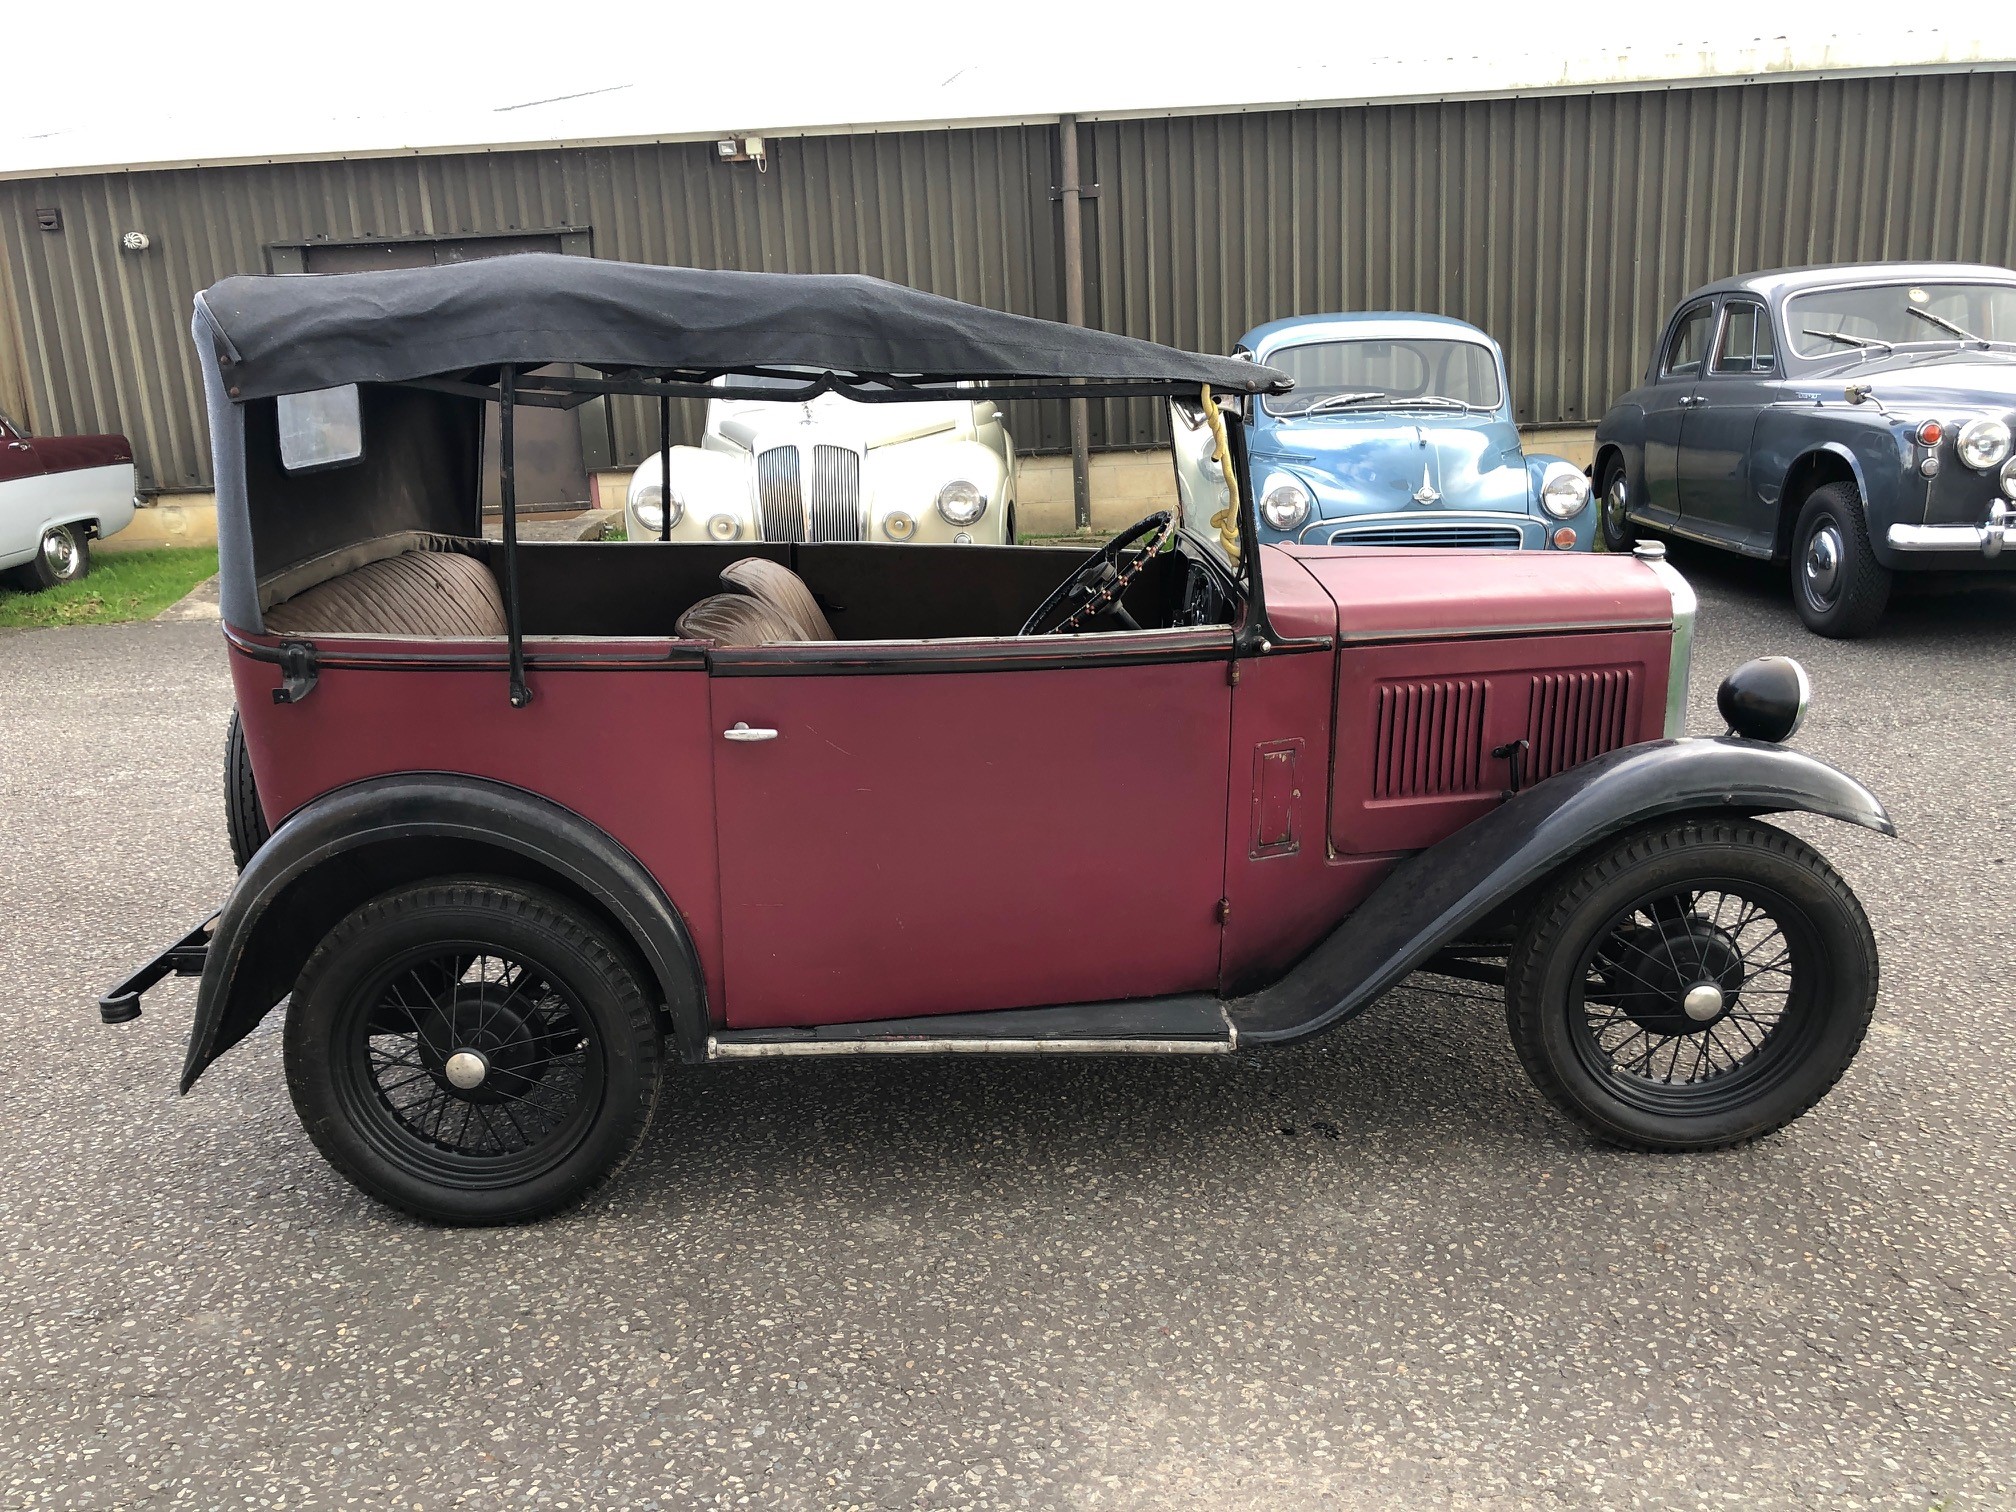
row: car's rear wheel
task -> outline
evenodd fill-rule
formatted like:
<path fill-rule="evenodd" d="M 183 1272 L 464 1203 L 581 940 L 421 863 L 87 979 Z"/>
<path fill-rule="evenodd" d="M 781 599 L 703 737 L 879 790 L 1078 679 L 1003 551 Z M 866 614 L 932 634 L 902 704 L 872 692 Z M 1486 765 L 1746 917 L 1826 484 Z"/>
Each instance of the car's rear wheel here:
<path fill-rule="evenodd" d="M 373 1198 L 428 1220 L 448 1224 L 500 1224 L 535 1219 L 576 1201 L 613 1174 L 644 1137 L 657 1095 L 663 1058 L 658 1027 L 631 957 L 595 920 L 559 896 L 518 883 L 438 880 L 393 890 L 350 913 L 318 946 L 297 981 L 286 1024 L 285 1055 L 290 1092 L 308 1135 L 335 1168 Z"/>
<path fill-rule="evenodd" d="M 1889 598 L 1892 574 L 1876 560 L 1870 542 L 1862 501 L 1853 482 L 1837 482 L 1815 490 L 1802 508 L 1795 528 L 1791 565 L 1792 590 L 1796 608 L 1809 629 L 1832 638 L 1856 638 L 1870 633 L 1879 621 Z"/>
<path fill-rule="evenodd" d="M 228 838 L 235 866 L 241 872 L 251 858 L 271 836 L 258 793 L 238 711 L 234 708 L 228 726 L 224 757 L 224 791 Z"/>
<path fill-rule="evenodd" d="M 1692 1151 L 1734 1145 L 1776 1131 L 1808 1110 L 1838 1082 L 1862 1042 L 1873 1010 L 1879 972 L 1873 934 L 1854 894 L 1814 850 L 1782 831 L 1748 819 L 1675 821 L 1631 835 L 1576 870 L 1541 898 L 1509 960 L 1507 1014 L 1515 1046 L 1531 1079 L 1568 1116 L 1605 1141 L 1639 1150 Z"/>
<path fill-rule="evenodd" d="M 1613 456 L 1605 464 L 1599 486 L 1599 527 L 1604 550 L 1615 553 L 1630 552 L 1635 538 L 1635 529 L 1628 517 L 1629 494 L 1628 473 L 1622 458 Z"/>
<path fill-rule="evenodd" d="M 90 571 L 90 552 L 88 536 L 83 526 L 71 524 L 51 527 L 43 532 L 35 556 L 16 570 L 17 582 L 30 591 L 41 591 L 84 578 Z"/>

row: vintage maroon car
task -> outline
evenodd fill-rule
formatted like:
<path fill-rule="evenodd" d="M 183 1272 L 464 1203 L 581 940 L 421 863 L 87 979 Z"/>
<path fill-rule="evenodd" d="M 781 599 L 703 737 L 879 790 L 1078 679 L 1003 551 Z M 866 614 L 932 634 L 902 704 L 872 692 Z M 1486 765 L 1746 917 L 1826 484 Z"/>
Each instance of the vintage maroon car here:
<path fill-rule="evenodd" d="M 170 971 L 202 975 L 183 1089 L 284 999 L 288 1085 L 308 1133 L 337 1169 L 380 1200 L 442 1222 L 501 1222 L 549 1213 L 606 1178 L 642 1138 L 668 1064 L 801 1055 L 1142 1052 L 1207 1054 L 1293 1043 L 1338 1025 L 1419 969 L 1504 984 L 1514 1044 L 1540 1088 L 1596 1135 L 1638 1149 L 1712 1149 L 1782 1127 L 1830 1089 L 1862 1041 L 1878 985 L 1875 943 L 1857 900 L 1813 849 L 1754 816 L 1803 809 L 1892 833 L 1881 803 L 1848 776 L 1780 745 L 1804 713 L 1805 677 L 1785 661 L 1750 663 L 1722 690 L 1731 736 L 1682 739 L 1694 596 L 1658 553 L 1604 557 L 1257 545 L 1241 409 L 1288 381 L 1271 369 L 1008 315 L 861 278 L 722 273 L 529 256 L 434 269 L 223 281 L 197 300 L 217 465 L 225 631 L 255 794 L 270 825 L 220 912 L 100 1001 L 115 1022 Z M 1104 546 L 934 548 L 845 542 L 531 543 L 515 536 L 514 413 L 614 394 L 655 399 L 662 451 L 672 402 L 779 376 L 877 403 L 936 397 L 1173 399 L 1177 500 Z M 504 539 L 480 533 L 485 426 L 497 426 Z"/>

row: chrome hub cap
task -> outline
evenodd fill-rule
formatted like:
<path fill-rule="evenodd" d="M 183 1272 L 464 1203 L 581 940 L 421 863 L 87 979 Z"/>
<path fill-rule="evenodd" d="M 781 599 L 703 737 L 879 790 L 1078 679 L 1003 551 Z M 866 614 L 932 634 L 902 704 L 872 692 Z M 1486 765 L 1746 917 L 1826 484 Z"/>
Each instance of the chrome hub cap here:
<path fill-rule="evenodd" d="M 1688 1018 L 1696 1023 L 1706 1023 L 1720 1016 L 1723 1012 L 1725 1001 L 1724 993 L 1718 984 L 1704 981 L 1690 988 L 1683 997 L 1683 1009 Z M 451 1061 L 451 1077 L 453 1074 L 453 1062 Z"/>
<path fill-rule="evenodd" d="M 1605 495 L 1604 504 L 1609 526 L 1614 534 L 1621 534 L 1627 523 L 1628 484 L 1625 476 L 1620 472 L 1612 481 Z"/>
<path fill-rule="evenodd" d="M 1809 596 L 1814 603 L 1822 605 L 1831 603 L 1838 591 L 1841 565 L 1844 553 L 1842 539 L 1836 527 L 1830 522 L 1815 530 L 1809 541 L 1803 563 L 1803 573 Z"/>
<path fill-rule="evenodd" d="M 473 1090 L 482 1084 L 487 1077 L 489 1068 L 485 1057 L 476 1051 L 464 1049 L 456 1052 L 448 1057 L 444 1068 L 446 1077 L 453 1086 L 464 1091 Z"/>
<path fill-rule="evenodd" d="M 58 578 L 68 578 L 75 573 L 78 560 L 78 547 L 74 537 L 68 529 L 53 529 L 44 535 L 41 545 L 42 555 L 51 575 Z"/>

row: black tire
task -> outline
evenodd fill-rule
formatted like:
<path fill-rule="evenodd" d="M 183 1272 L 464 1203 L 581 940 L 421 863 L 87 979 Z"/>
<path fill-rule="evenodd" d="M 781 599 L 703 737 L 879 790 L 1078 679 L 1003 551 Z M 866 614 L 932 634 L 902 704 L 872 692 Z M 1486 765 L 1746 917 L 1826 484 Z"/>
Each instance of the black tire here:
<path fill-rule="evenodd" d="M 1815 1105 L 1843 1075 L 1866 1035 L 1878 986 L 1877 951 L 1866 916 L 1850 889 L 1815 851 L 1787 833 L 1752 820 L 1715 818 L 1673 821 L 1635 833 L 1577 866 L 1540 899 L 1508 961 L 1507 1004 L 1513 1043 L 1531 1080 L 1570 1118 L 1606 1142 L 1641 1151 L 1684 1152 L 1734 1146 L 1780 1129 Z"/>
<path fill-rule="evenodd" d="M 1597 494 L 1599 534 L 1604 551 L 1615 553 L 1629 553 L 1636 539 L 1636 527 L 1625 517 L 1624 510 L 1628 495 L 1628 473 L 1622 458 L 1614 455 L 1606 462 L 1601 475 Z"/>
<path fill-rule="evenodd" d="M 242 871 L 251 858 L 270 839 L 270 831 L 258 794 L 249 755 L 244 740 L 240 715 L 234 708 L 228 725 L 224 757 L 224 795 L 228 837 L 235 867 Z"/>
<path fill-rule="evenodd" d="M 658 1026 L 631 956 L 595 921 L 557 895 L 518 883 L 460 880 L 412 884 L 386 893 L 350 913 L 317 947 L 298 978 L 285 1026 L 285 1061 L 290 1094 L 307 1133 L 332 1166 L 372 1198 L 441 1225 L 485 1225 L 531 1221 L 574 1203 L 614 1174 L 646 1134 L 659 1087 L 664 1056 Z"/>
<path fill-rule="evenodd" d="M 1843 640 L 1870 634 L 1883 614 L 1891 589 L 1892 573 L 1876 560 L 1870 542 L 1863 503 L 1853 482 L 1836 482 L 1816 490 L 1803 505 L 1795 527 L 1790 568 L 1794 604 L 1807 627 L 1820 635 Z"/>
<path fill-rule="evenodd" d="M 16 581 L 27 591 L 44 591 L 64 583 L 78 581 L 89 575 L 91 558 L 88 532 L 81 524 L 52 526 L 43 532 L 35 556 L 15 570 Z"/>

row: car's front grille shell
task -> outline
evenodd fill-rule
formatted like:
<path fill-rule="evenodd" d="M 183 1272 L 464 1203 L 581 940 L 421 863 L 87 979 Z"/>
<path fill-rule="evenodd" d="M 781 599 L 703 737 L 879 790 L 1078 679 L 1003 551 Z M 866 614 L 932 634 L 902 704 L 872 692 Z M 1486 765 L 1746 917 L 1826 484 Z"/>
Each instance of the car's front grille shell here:
<path fill-rule="evenodd" d="M 793 542 L 805 539 L 799 448 L 787 445 L 772 447 L 757 456 L 757 478 L 762 534 L 764 540 Z"/>
<path fill-rule="evenodd" d="M 861 539 L 861 454 L 849 448 L 823 444 L 814 447 L 809 511 L 810 525 L 809 538 L 814 541 L 857 541 Z"/>

